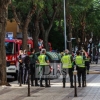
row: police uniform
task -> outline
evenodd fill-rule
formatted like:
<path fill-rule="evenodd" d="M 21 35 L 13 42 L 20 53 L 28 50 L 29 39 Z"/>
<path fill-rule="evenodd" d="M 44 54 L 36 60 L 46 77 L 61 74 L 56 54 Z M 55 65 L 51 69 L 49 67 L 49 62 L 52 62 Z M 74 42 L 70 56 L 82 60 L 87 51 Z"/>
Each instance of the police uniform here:
<path fill-rule="evenodd" d="M 83 63 L 85 63 L 83 59 L 83 56 L 77 55 L 75 59 L 76 67 L 77 65 L 78 76 L 78 80 L 79 86 L 77 87 L 81 87 L 81 74 L 82 76 L 82 85 L 84 88 L 85 77 L 85 73 L 86 69 L 85 68 L 85 64 Z"/>
<path fill-rule="evenodd" d="M 45 71 L 47 70 L 45 70 L 48 65 L 48 63 L 46 62 L 48 59 L 48 57 L 44 54 L 40 54 L 42 55 L 38 56 L 39 65 L 40 69 L 42 68 L 41 72 L 42 70 L 42 76 L 44 75 L 45 77 L 45 85 L 46 87 L 50 87 L 48 84 L 48 78 L 46 78 Z M 40 87 L 44 87 L 42 83 L 43 79 L 43 77 L 42 77 L 40 79 Z"/>
<path fill-rule="evenodd" d="M 38 58 L 37 58 L 36 54 L 32 53 L 30 55 L 30 68 L 31 80 L 31 86 L 34 86 L 33 80 L 34 81 L 35 79 L 35 86 L 38 86 L 39 86 L 38 81 L 38 79 L 35 74 L 36 74 L 36 68 L 35 70 L 36 64 L 36 62 Z"/>
<path fill-rule="evenodd" d="M 72 62 L 71 55 L 67 54 L 69 55 L 65 54 L 61 59 L 61 61 L 63 65 L 62 64 L 63 74 L 63 85 L 64 83 L 66 78 L 66 74 L 69 73 L 70 81 L 70 88 L 71 88 L 75 87 L 73 85 L 73 69 L 74 69 L 72 65 Z M 63 86 L 64 88 L 64 85 Z"/>
<path fill-rule="evenodd" d="M 86 60 L 85 62 L 86 58 L 85 53 L 83 54 L 83 58 L 85 65 L 85 70 L 84 81 L 84 86 L 86 86 Z"/>

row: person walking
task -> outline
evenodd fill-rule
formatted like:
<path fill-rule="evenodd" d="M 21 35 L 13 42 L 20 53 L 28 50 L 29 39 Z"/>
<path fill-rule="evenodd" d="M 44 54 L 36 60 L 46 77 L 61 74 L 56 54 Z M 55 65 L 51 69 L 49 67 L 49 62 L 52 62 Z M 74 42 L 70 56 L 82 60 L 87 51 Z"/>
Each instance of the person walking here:
<path fill-rule="evenodd" d="M 63 72 L 63 87 L 65 87 L 65 85 L 64 85 L 66 81 L 66 76 L 68 72 L 70 79 L 70 88 L 74 88 L 73 83 L 73 71 L 74 69 L 72 65 L 73 63 L 73 59 L 71 55 L 70 55 L 68 50 L 65 50 L 65 54 L 61 59 Z"/>
<path fill-rule="evenodd" d="M 36 64 L 38 61 L 37 55 L 35 53 L 35 49 L 31 48 L 30 61 L 30 67 L 31 81 L 31 86 L 34 86 L 34 82 L 32 81 L 35 81 L 35 86 L 39 86 L 38 82 L 38 78 L 36 76 L 36 68 L 35 70 Z"/>
<path fill-rule="evenodd" d="M 95 57 L 95 62 L 97 65 L 98 61 L 98 54 L 96 52 Z"/>
<path fill-rule="evenodd" d="M 42 83 L 43 79 L 43 75 L 45 76 L 44 80 L 45 78 L 45 87 L 50 87 L 50 85 L 48 83 L 48 79 L 45 74 L 46 73 L 46 69 L 49 69 L 46 67 L 49 67 L 49 60 L 47 56 L 46 55 L 46 50 L 44 50 L 46 49 L 42 50 L 40 55 L 38 57 L 39 64 L 40 70 L 41 72 L 39 73 L 42 74 L 42 75 L 40 75 L 40 87 L 44 87 L 44 85 Z"/>
<path fill-rule="evenodd" d="M 78 76 L 78 82 L 79 86 L 77 87 L 81 87 L 81 75 L 82 77 L 82 87 L 85 87 L 84 82 L 85 84 L 85 74 L 86 72 L 85 63 L 83 59 L 83 56 L 79 53 L 81 52 L 77 51 L 77 55 L 75 59 L 75 63 L 77 68 Z"/>

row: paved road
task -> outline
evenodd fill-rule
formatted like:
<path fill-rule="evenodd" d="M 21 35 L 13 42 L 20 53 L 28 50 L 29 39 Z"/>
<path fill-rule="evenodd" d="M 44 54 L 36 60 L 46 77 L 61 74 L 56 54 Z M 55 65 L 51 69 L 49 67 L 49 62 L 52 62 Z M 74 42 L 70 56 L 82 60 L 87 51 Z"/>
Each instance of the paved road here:
<path fill-rule="evenodd" d="M 22 85 L 24 86 L 20 87 L 19 86 L 17 83 L 17 81 L 11 82 L 9 83 L 13 86 L 8 87 L 4 86 L 0 87 L 0 100 L 100 100 L 100 74 L 90 74 L 88 75 L 87 76 L 87 87 L 84 88 L 80 87 L 82 88 L 77 88 L 78 92 L 77 90 L 78 94 L 77 92 L 78 97 L 74 97 L 74 90 L 73 88 L 69 88 L 69 78 L 67 78 L 66 88 L 62 88 L 62 81 L 61 76 L 59 79 L 51 80 L 51 87 L 49 88 L 31 87 L 31 96 L 29 97 L 27 97 L 27 90 L 28 92 L 27 87 L 27 85 Z M 92 64 L 91 66 L 91 70 L 98 70 L 99 72 L 100 68 L 100 64 L 96 65 L 97 64 Z"/>

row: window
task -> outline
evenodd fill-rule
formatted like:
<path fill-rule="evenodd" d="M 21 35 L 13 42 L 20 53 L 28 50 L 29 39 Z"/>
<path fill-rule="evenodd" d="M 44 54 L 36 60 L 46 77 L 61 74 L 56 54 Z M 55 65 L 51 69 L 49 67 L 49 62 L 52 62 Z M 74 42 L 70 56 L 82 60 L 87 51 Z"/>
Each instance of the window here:
<path fill-rule="evenodd" d="M 14 54 L 14 43 L 12 42 L 5 42 L 5 44 L 6 54 Z"/>

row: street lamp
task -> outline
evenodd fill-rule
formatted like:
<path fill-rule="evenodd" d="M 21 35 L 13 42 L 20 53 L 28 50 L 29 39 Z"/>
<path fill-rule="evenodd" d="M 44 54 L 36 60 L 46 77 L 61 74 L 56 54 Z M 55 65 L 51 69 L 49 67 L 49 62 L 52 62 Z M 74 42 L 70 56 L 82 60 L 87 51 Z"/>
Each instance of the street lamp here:
<path fill-rule="evenodd" d="M 65 0 L 63 1 L 64 3 L 64 32 L 65 44 L 65 49 L 67 49 L 67 41 L 66 28 L 66 10 L 65 10 L 66 8 L 65 4 Z"/>
<path fill-rule="evenodd" d="M 67 40 L 66 29 L 66 5 L 65 7 L 66 3 L 65 0 L 63 0 L 64 6 L 64 39 L 65 45 L 65 49 L 67 49 L 67 42 L 71 42 L 73 39 L 77 39 L 75 38 L 71 38 L 71 40 L 69 41 Z"/>

